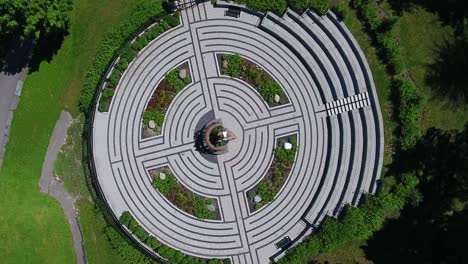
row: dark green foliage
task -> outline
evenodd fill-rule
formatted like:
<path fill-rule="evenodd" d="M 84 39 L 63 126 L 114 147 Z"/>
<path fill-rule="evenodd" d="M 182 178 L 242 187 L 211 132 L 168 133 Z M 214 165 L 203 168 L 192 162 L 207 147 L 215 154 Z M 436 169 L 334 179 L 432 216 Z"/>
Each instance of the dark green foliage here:
<path fill-rule="evenodd" d="M 122 75 L 122 72 L 120 70 L 116 69 L 114 69 L 112 73 L 109 77 L 108 82 L 109 88 L 116 88 Z"/>
<path fill-rule="evenodd" d="M 115 90 L 106 88 L 107 89 L 104 89 L 101 95 L 99 103 L 99 108 L 97 109 L 101 112 L 104 112 L 108 111 L 110 104 L 112 98 L 114 94 L 114 91 Z"/>
<path fill-rule="evenodd" d="M 139 225 L 137 221 L 134 218 L 130 219 L 130 220 L 127 226 L 128 227 L 130 231 L 134 232 Z"/>
<path fill-rule="evenodd" d="M 119 219 L 120 223 L 121 223 L 126 226 L 128 226 L 131 219 L 132 221 L 133 217 L 130 213 L 129 211 L 124 211 L 126 212 L 123 212 Z"/>
<path fill-rule="evenodd" d="M 140 241 L 146 241 L 147 237 L 148 239 L 148 234 L 142 227 L 138 225 L 133 232 L 134 235 L 138 237 Z"/>
<path fill-rule="evenodd" d="M 287 6 L 287 0 L 277 0 L 273 1 L 269 0 L 237 0 L 234 2 L 237 2 L 241 4 L 245 4 L 248 7 L 261 12 L 271 11 L 278 14 L 281 14 L 286 10 Z"/>
<path fill-rule="evenodd" d="M 318 13 L 318 14 L 323 15 L 327 12 L 330 7 L 331 3 L 331 0 L 288 0 L 288 3 L 290 7 L 298 11 L 299 12 L 305 11 L 307 9 L 311 9 Z"/>
<path fill-rule="evenodd" d="M 165 77 L 165 79 L 169 84 L 171 86 L 177 91 L 179 92 L 186 86 L 191 82 L 191 78 L 189 74 L 183 79 L 182 80 L 179 76 L 179 72 L 182 70 L 180 68 L 176 68 L 176 69 L 170 71 Z"/>
<path fill-rule="evenodd" d="M 164 120 L 164 113 L 154 110 L 148 110 L 144 112 L 143 120 L 145 128 L 149 128 L 149 121 L 151 120 L 155 121 L 156 127 L 157 130 L 159 131 L 162 127 Z"/>
<path fill-rule="evenodd" d="M 167 23 L 170 27 L 174 27 L 178 26 L 180 22 L 179 19 L 179 13 L 174 14 L 176 15 L 169 15 L 165 16 L 163 20 L 167 22 Z"/>
<path fill-rule="evenodd" d="M 368 0 L 354 0 L 354 6 L 359 10 L 371 32 L 375 37 L 383 52 L 387 62 L 394 75 L 393 85 L 397 95 L 397 102 L 398 120 L 400 124 L 400 147 L 404 150 L 408 149 L 414 146 L 420 136 L 419 118 L 422 107 L 422 101 L 417 88 L 412 81 L 408 73 L 408 69 L 402 49 L 399 43 L 399 37 L 395 31 L 395 25 L 398 19 L 394 17 L 384 18 L 378 16 L 378 9 L 377 2 Z"/>
<path fill-rule="evenodd" d="M 276 81 L 272 80 L 267 80 L 259 86 L 259 92 L 261 95 L 267 102 L 272 103 L 274 102 L 274 96 L 277 94 L 282 94 L 282 90 L 280 86 Z"/>
<path fill-rule="evenodd" d="M 123 46 L 130 36 L 134 35 L 143 27 L 151 23 L 156 21 L 161 14 L 161 2 L 157 1 L 145 0 L 133 11 L 133 13 L 129 20 L 125 21 L 120 25 L 114 28 L 105 36 L 97 53 L 97 57 L 91 66 L 87 74 L 81 94 L 80 103 L 80 110 L 87 115 L 92 102 L 97 87 L 102 76 L 105 72 L 119 48 Z M 138 41 L 125 47 L 120 59 L 124 59 L 128 63 L 134 60 L 141 48 L 144 48 L 143 44 L 148 44 L 150 40 L 154 39 L 159 35 L 161 27 L 156 26 L 149 30 L 144 37 L 140 37 Z M 167 22 L 161 20 L 161 24 L 167 25 Z M 167 16 L 166 19 L 172 19 Z"/>
<path fill-rule="evenodd" d="M 167 177 L 163 180 L 159 179 L 159 175 L 155 175 L 154 179 L 153 180 L 153 187 L 154 187 L 164 195 L 168 195 L 171 190 L 178 187 L 177 186 L 178 184 L 176 179 L 174 175 L 169 170 L 165 169 L 163 172 L 166 176 Z"/>
<path fill-rule="evenodd" d="M 288 250 L 286 256 L 280 259 L 277 263 L 300 264 L 305 263 L 311 257 L 323 253 L 330 252 L 339 246 L 352 241 L 366 239 L 370 237 L 373 233 L 381 228 L 386 216 L 394 211 L 402 208 L 405 204 L 411 192 L 416 188 L 418 182 L 415 174 L 405 174 L 401 176 L 400 183 L 395 186 L 391 191 L 385 192 L 380 192 L 378 196 L 374 196 L 368 195 L 362 198 L 361 205 L 357 208 L 349 206 L 346 207 L 340 219 L 327 218 L 315 233 L 306 238 L 302 243 Z"/>
<path fill-rule="evenodd" d="M 204 219 L 213 219 L 214 217 L 213 212 L 209 211 L 207 206 L 212 202 L 208 199 L 205 199 L 199 196 L 194 196 L 193 201 L 193 213 L 197 218 Z"/>
<path fill-rule="evenodd" d="M 31 38 L 38 39 L 49 34 L 56 34 L 63 35 L 68 29 L 70 22 L 68 15 L 68 13 L 72 8 L 72 0 L 37 0 L 33 1 L 27 0 L 20 0 L 12 1 L 8 0 L 6 1 L 0 1 L 0 39 L 8 35 L 17 34 L 24 38 Z"/>
<path fill-rule="evenodd" d="M 278 145 L 275 151 L 275 158 L 272 167 L 270 171 L 271 175 L 265 178 L 258 184 L 256 188 L 256 192 L 252 191 L 248 192 L 249 199 L 253 201 L 255 195 L 258 194 L 262 198 L 261 202 L 255 205 L 257 209 L 273 201 L 276 195 L 279 191 L 285 178 L 288 176 L 290 169 L 294 162 L 295 156 L 298 148 L 297 145 L 297 140 L 296 136 L 289 136 L 288 141 L 293 145 L 292 149 L 288 150 L 284 149 L 285 140 L 281 140 Z"/>
<path fill-rule="evenodd" d="M 124 239 L 122 235 L 111 226 L 107 226 L 104 230 L 105 234 L 116 254 L 120 255 L 125 261 L 125 263 L 134 264 L 141 264 L 158 263 L 149 257 L 136 248 L 131 244 Z"/>
<path fill-rule="evenodd" d="M 242 59 L 239 54 L 233 54 L 235 55 L 228 54 L 230 55 L 224 55 L 223 58 L 225 60 L 228 62 L 228 65 L 226 69 L 224 69 L 225 73 L 233 77 L 239 77 L 240 73 L 241 59 L 242 61 Z"/>
<path fill-rule="evenodd" d="M 287 102 L 286 97 L 281 87 L 275 80 L 271 78 L 267 72 L 250 62 L 244 59 L 238 54 L 232 55 L 223 55 L 223 60 L 226 60 L 228 63 L 227 67 L 223 69 L 223 73 L 235 78 L 240 78 L 242 79 L 256 88 L 264 100 L 270 104 L 277 104 L 274 100 L 275 95 L 277 94 L 280 96 L 280 100 L 279 104 L 283 104 Z"/>
<path fill-rule="evenodd" d="M 154 237 L 153 236 L 149 236 L 146 241 L 145 243 L 151 248 L 154 250 L 155 250 L 161 245 L 159 241 Z"/>
<path fill-rule="evenodd" d="M 243 4 L 250 8 L 261 12 L 265 12 L 270 11 L 275 13 L 281 15 L 285 12 L 288 6 L 298 11 L 298 12 L 302 12 L 307 9 L 311 9 L 317 12 L 318 14 L 323 15 L 327 12 L 331 4 L 331 0 L 273 0 L 275 1 L 267 0 L 236 0 L 234 1 L 240 4 Z"/>
<path fill-rule="evenodd" d="M 288 150 L 284 149 L 284 144 L 287 142 L 283 140 L 280 141 L 279 145 L 275 150 L 275 157 L 280 164 L 288 165 L 293 163 L 294 161 L 297 149 L 297 143 L 295 139 L 294 138 L 293 142 L 289 142 L 293 145 L 292 149 Z"/>
<path fill-rule="evenodd" d="M 407 78 L 401 77 L 395 79 L 395 84 L 398 90 L 400 106 L 399 111 L 399 119 L 401 128 L 401 146 L 403 150 L 409 149 L 415 145 L 420 135 L 420 131 L 419 120 L 421 104 L 417 89 L 413 82 Z"/>
<path fill-rule="evenodd" d="M 166 176 L 165 180 L 161 180 L 158 172 L 153 177 L 153 186 L 179 208 L 187 212 L 192 214 L 198 218 L 203 219 L 215 219 L 215 214 L 209 210 L 207 206 L 211 204 L 213 200 L 196 195 L 189 191 L 180 184 L 177 181 L 175 177 L 169 169 L 164 169 L 163 172 Z"/>

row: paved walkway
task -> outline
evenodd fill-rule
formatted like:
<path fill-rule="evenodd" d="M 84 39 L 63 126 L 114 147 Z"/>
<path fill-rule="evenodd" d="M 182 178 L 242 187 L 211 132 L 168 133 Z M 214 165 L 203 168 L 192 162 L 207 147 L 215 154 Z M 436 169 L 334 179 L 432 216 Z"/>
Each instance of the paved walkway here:
<path fill-rule="evenodd" d="M 263 17 L 242 13 L 239 19 L 225 16 L 226 8 L 213 8 L 208 2 L 183 11 L 181 26 L 162 35 L 142 51 L 124 74 L 114 96 L 108 113 L 96 112 L 93 132 L 94 158 L 99 183 L 110 206 L 117 217 L 127 209 L 146 230 L 163 242 L 188 254 L 207 258 L 228 257 L 235 263 L 266 263 L 281 256 L 283 250 L 274 245 L 287 236 L 295 242 L 321 223 L 325 215 L 337 216 L 345 204 L 357 205 L 363 192 L 375 193 L 382 164 L 383 150 L 383 132 L 381 115 L 370 70 L 364 57 L 356 42 L 344 25 L 331 12 L 321 18 L 310 12 L 299 15 L 289 10 L 282 18 L 270 13 Z M 295 163 L 284 185 L 273 202 L 252 213 L 247 204 L 247 192 L 256 186 L 265 175 L 272 161 L 277 138 L 297 133 L 299 148 Z M 162 135 L 146 139 L 141 138 L 142 115 L 155 88 L 168 71 L 185 62 L 189 62 L 193 82 L 178 95 L 167 112 Z M 178 209 L 152 187 L 148 170 L 168 165 L 181 183 L 196 194 L 216 199 L 220 205 L 221 221 L 200 220 Z M 241 80 L 221 75 L 216 55 L 221 53 L 236 53 L 259 65 L 279 82 L 289 99 L 289 104 L 270 108 L 254 89 Z M 194 133 L 198 131 L 200 119 L 211 114 L 223 121 L 238 137 L 227 154 L 217 156 L 216 162 L 204 158 L 194 147 Z"/>
<path fill-rule="evenodd" d="M 39 183 L 40 191 L 49 194 L 59 201 L 64 211 L 70 226 L 73 238 L 75 252 L 78 264 L 82 264 L 86 263 L 84 252 L 82 234 L 79 226 L 77 212 L 74 199 L 65 189 L 63 183 L 57 180 L 54 175 L 54 164 L 58 154 L 67 136 L 67 130 L 71 123 L 72 117 L 68 112 L 62 111 L 60 117 L 55 126 L 47 151 L 43 165 L 41 177 Z"/>
<path fill-rule="evenodd" d="M 30 44 L 21 44 L 17 41 L 12 41 L 7 45 L 9 52 L 5 59 L 5 64 L 0 72 L 0 170 L 1 170 L 5 148 L 8 142 L 10 126 L 13 118 L 13 113 L 18 104 L 23 82 L 25 80 L 27 71 L 27 66 L 26 68 L 28 53 L 30 48 Z"/>

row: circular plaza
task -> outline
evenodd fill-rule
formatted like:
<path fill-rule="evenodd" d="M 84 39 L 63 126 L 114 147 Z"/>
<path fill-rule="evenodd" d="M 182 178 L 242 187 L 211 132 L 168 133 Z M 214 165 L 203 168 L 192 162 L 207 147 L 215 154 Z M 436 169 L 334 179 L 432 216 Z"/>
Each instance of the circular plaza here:
<path fill-rule="evenodd" d="M 280 258 L 286 249 L 314 231 L 326 215 L 336 217 L 346 204 L 357 205 L 362 193 L 375 193 L 382 165 L 383 149 L 383 135 L 382 118 L 371 72 L 365 58 L 356 41 L 341 21 L 331 11 L 321 18 L 309 10 L 301 15 L 289 10 L 281 17 L 270 13 L 261 15 L 226 6 L 213 7 L 209 1 L 180 11 L 180 24 L 164 32 L 142 49 L 123 73 L 107 111 L 95 111 L 92 135 L 93 157 L 97 181 L 104 199 L 117 219 L 126 211 L 149 235 L 168 247 L 194 257 L 228 259 L 234 263 L 265 263 Z M 152 251 L 142 240 L 142 246 Z"/>

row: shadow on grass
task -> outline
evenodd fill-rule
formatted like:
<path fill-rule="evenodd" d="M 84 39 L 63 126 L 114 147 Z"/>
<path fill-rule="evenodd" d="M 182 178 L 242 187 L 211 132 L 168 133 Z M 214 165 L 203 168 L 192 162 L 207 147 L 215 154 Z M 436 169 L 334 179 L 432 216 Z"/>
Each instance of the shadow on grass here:
<path fill-rule="evenodd" d="M 29 64 L 29 71 L 32 72 L 38 71 L 40 63 L 44 61 L 49 62 L 51 61 L 53 57 L 58 51 L 62 45 L 63 41 L 65 37 L 68 33 L 64 34 L 65 33 L 52 33 L 54 34 L 49 34 L 46 38 L 42 38 L 37 41 L 33 51 L 33 55 Z"/>
<path fill-rule="evenodd" d="M 401 158 L 410 160 L 400 163 L 402 170 L 414 170 L 418 173 L 420 182 L 418 188 L 412 195 L 409 206 L 402 211 L 399 218 L 387 222 L 383 229 L 375 233 L 364 248 L 367 257 L 377 263 L 468 263 L 468 252 L 466 248 L 468 240 L 468 123 L 461 132 L 430 129 L 413 150 L 403 153 Z"/>
<path fill-rule="evenodd" d="M 26 39 L 22 39 L 18 34 L 12 35 L 7 38 L 0 40 L 0 71 L 6 74 L 11 75 L 21 72 L 24 67 L 28 66 L 30 72 L 38 71 L 40 63 L 44 61 L 50 62 L 55 54 L 57 53 L 61 46 L 66 35 L 63 33 L 52 33 L 38 40 Z"/>
<path fill-rule="evenodd" d="M 8 75 L 13 75 L 21 72 L 23 68 L 27 65 L 28 59 L 32 45 L 32 41 L 22 40 L 18 37 L 13 37 L 8 40 L 0 41 L 0 58 L 0 71 Z"/>
<path fill-rule="evenodd" d="M 437 97 L 446 97 L 449 101 L 455 105 L 465 104 L 468 103 L 468 74 L 465 72 L 468 67 L 468 38 L 465 36 L 461 36 L 453 40 L 446 40 L 444 41 L 436 47 L 436 58 L 434 63 L 428 66 L 428 70 L 425 79 L 426 84 L 431 87 Z"/>
<path fill-rule="evenodd" d="M 400 13 L 404 11 L 410 10 L 413 5 L 419 5 L 425 8 L 430 12 L 437 13 L 442 21 L 446 24 L 456 27 L 462 24 L 464 20 L 468 13 L 468 5 L 466 4 L 466 0 L 452 0 L 448 1 L 434 0 L 388 0 L 388 1 L 392 7 L 392 9 Z"/>

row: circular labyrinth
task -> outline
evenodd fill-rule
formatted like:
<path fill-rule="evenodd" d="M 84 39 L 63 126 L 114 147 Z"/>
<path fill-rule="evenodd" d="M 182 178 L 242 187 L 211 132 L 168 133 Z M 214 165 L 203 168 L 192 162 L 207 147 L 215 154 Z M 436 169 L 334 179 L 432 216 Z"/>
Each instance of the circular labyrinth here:
<path fill-rule="evenodd" d="M 262 17 L 242 12 L 240 18 L 225 16 L 226 9 L 205 3 L 182 11 L 181 25 L 163 34 L 147 46 L 130 65 L 123 75 L 107 113 L 96 112 L 93 126 L 92 149 L 98 182 L 104 197 L 115 216 L 119 217 L 124 211 L 129 211 L 143 228 L 163 243 L 187 254 L 207 258 L 230 258 L 233 263 L 264 263 L 281 257 L 285 249 L 313 231 L 326 215 L 337 216 L 345 204 L 357 205 L 362 194 L 376 191 L 382 163 L 383 149 L 383 130 L 378 101 L 369 67 L 355 40 L 343 24 L 331 12 L 322 18 L 309 11 L 301 15 L 288 11 L 281 18 L 271 14 Z M 167 72 L 184 63 L 189 64 L 192 82 L 175 97 L 166 113 L 161 135 L 142 139 L 142 116 L 154 91 Z M 149 171 L 167 165 L 180 183 L 195 194 L 215 199 L 219 205 L 220 220 L 202 220 L 180 210 L 153 187 Z M 298 149 L 294 164 L 286 180 L 273 201 L 258 210 L 250 210 L 247 193 L 263 179 L 272 163 L 278 139 L 289 135 L 297 135 Z M 222 75 L 219 68 L 218 55 L 235 53 L 258 65 L 279 83 L 287 97 L 289 103 L 271 108 L 255 89 L 242 80 Z M 220 118 L 238 138 L 228 145 L 229 151 L 221 155 L 206 155 L 196 150 L 194 135 L 207 121 Z"/>

